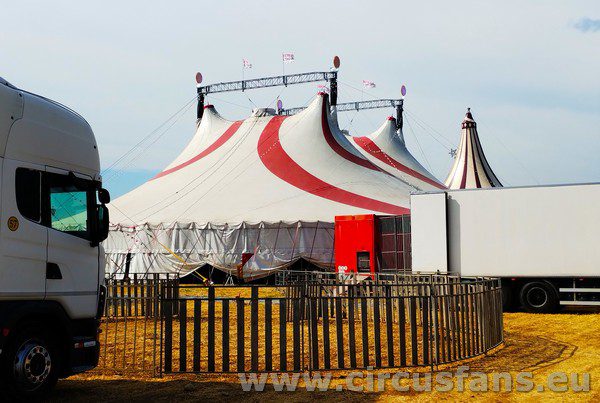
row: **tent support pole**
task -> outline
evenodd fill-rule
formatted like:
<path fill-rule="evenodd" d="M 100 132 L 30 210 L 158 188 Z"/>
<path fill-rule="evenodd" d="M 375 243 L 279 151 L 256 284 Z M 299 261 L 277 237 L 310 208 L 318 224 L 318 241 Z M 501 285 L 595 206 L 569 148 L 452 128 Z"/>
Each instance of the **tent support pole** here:
<path fill-rule="evenodd" d="M 338 93 L 337 86 L 337 72 L 333 72 L 333 73 L 329 80 L 330 88 L 330 105 L 332 106 L 336 106 L 337 104 L 337 97 Z"/>
<path fill-rule="evenodd" d="M 396 105 L 396 125 L 397 130 L 401 130 L 403 127 L 403 102 L 400 102 L 400 103 Z"/>
<path fill-rule="evenodd" d="M 204 95 L 200 90 L 200 88 L 198 88 L 198 95 L 197 114 L 197 118 L 199 122 L 201 120 L 203 116 L 204 106 L 204 102 L 205 100 Z"/>

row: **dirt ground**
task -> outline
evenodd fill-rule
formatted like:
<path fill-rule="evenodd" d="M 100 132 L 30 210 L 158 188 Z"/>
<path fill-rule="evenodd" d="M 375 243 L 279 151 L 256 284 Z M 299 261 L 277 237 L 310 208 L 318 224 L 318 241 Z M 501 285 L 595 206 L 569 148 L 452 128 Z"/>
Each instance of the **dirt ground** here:
<path fill-rule="evenodd" d="M 190 375 L 168 376 L 158 379 L 100 375 L 92 373 L 85 374 L 61 381 L 49 401 L 132 401 L 236 401 L 243 400 L 300 402 L 314 399 L 330 401 L 399 400 L 446 400 L 469 399 L 492 401 L 534 401 L 553 398 L 565 401 L 600 401 L 600 312 L 587 312 L 565 312 L 557 314 L 504 313 L 505 344 L 484 357 L 473 359 L 467 363 L 470 373 L 478 371 L 490 374 L 502 372 L 509 372 L 514 380 L 518 372 L 531 372 L 535 388 L 529 392 L 514 391 L 484 392 L 471 391 L 468 387 L 471 377 L 464 382 L 466 392 L 456 391 L 456 377 L 453 378 L 455 388 L 448 392 L 434 390 L 430 392 L 403 392 L 395 390 L 389 381 L 383 391 L 368 391 L 358 392 L 346 390 L 342 374 L 335 374 L 328 391 L 308 392 L 302 388 L 302 381 L 297 392 L 277 392 L 268 384 L 263 392 L 243 392 L 237 376 Z M 553 392 L 546 388 L 542 393 L 539 388 L 547 384 L 548 375 L 557 372 L 590 374 L 590 392 Z M 459 364 L 450 367 L 440 368 L 437 371 L 455 371 Z M 344 391 L 335 391 L 338 385 L 344 386 Z"/>

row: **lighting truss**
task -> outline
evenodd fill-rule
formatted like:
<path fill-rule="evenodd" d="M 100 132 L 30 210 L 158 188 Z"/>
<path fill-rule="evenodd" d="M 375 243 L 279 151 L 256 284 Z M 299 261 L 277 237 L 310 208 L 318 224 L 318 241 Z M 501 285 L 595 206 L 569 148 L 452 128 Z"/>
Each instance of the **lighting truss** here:
<path fill-rule="evenodd" d="M 245 90 L 298 84 L 321 81 L 337 80 L 337 71 L 331 71 L 329 72 L 315 72 L 295 74 L 261 78 L 236 81 L 219 83 L 197 87 L 198 94 L 206 95 L 212 93 L 217 93 L 237 91 L 245 91 Z"/>
<path fill-rule="evenodd" d="M 336 108 L 338 112 L 353 111 L 365 110 L 370 109 L 377 109 L 390 107 L 395 108 L 399 107 L 402 108 L 403 104 L 403 99 L 376 99 L 378 100 L 359 101 L 355 102 L 339 103 L 337 104 Z M 286 115 L 293 115 L 298 113 L 302 111 L 306 107 L 296 107 L 294 108 L 289 108 L 281 110 L 279 114 Z"/>

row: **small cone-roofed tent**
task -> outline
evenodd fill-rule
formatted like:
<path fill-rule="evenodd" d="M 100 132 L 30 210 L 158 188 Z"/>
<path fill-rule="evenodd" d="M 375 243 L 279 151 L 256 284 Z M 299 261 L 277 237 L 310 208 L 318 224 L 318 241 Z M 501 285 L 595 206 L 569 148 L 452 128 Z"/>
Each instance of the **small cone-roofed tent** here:
<path fill-rule="evenodd" d="M 484 154 L 479 138 L 475 121 L 469 107 L 462 123 L 461 138 L 454 163 L 445 183 L 448 188 L 453 189 L 478 188 L 502 187 L 502 185 L 492 170 Z"/>
<path fill-rule="evenodd" d="M 195 136 L 179 156 L 155 178 L 111 203 L 111 232 L 105 244 L 108 272 L 121 276 L 134 273 L 188 273 L 205 264 L 234 273 L 243 253 L 253 253 L 253 257 L 243 267 L 244 278 L 260 277 L 303 258 L 323 266 L 332 266 L 333 220 L 336 215 L 373 213 L 398 215 L 408 213 L 409 193 L 417 188 L 389 174 L 361 155 L 337 126 L 336 116 L 331 114 L 327 94 L 320 93 L 304 111 L 292 116 L 275 116 L 261 109 L 248 119 L 233 122 L 223 119 L 211 105 L 206 107 Z"/>
<path fill-rule="evenodd" d="M 407 149 L 403 137 L 402 132 L 396 128 L 396 119 L 390 116 L 383 125 L 371 135 L 362 137 L 351 137 L 350 140 L 366 159 L 375 165 L 413 187 L 417 190 L 425 190 L 444 189 L 445 187 L 430 173 L 425 169 Z"/>

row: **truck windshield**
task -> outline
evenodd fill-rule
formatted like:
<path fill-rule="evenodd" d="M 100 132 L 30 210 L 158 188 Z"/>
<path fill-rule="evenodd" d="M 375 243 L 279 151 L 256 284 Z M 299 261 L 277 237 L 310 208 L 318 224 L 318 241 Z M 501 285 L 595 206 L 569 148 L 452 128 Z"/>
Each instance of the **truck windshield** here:
<path fill-rule="evenodd" d="M 52 187 L 50 190 L 50 198 L 51 228 L 65 232 L 87 232 L 87 192 L 75 189 L 77 188 Z"/>

